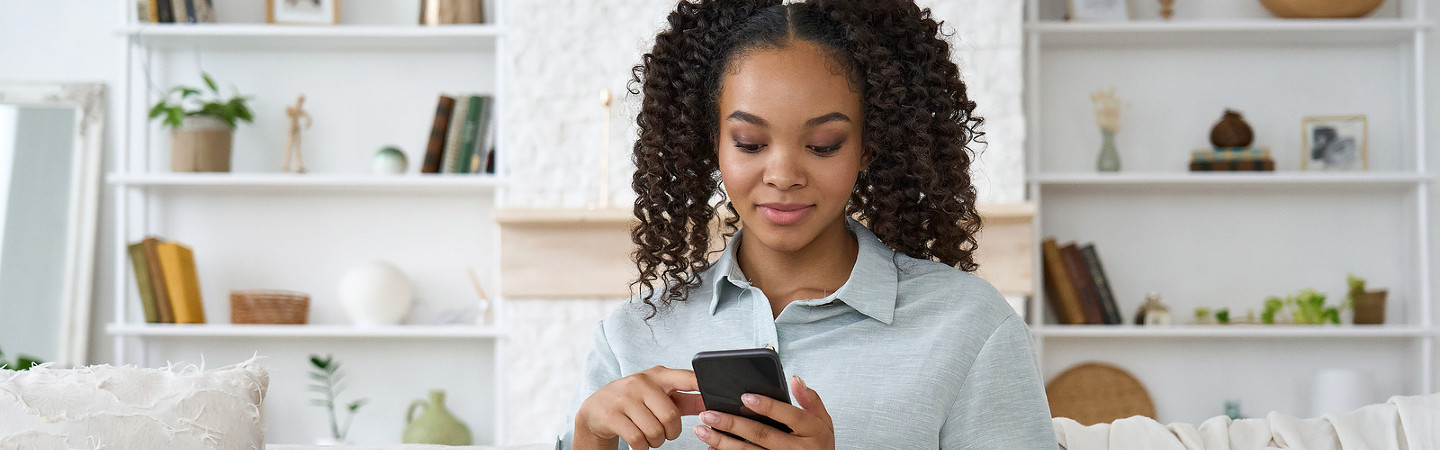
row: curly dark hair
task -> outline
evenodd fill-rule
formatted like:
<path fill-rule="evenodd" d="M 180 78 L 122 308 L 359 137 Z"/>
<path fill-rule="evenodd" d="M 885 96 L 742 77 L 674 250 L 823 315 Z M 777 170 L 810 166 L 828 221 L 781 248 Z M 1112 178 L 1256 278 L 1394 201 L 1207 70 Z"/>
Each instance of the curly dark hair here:
<path fill-rule="evenodd" d="M 721 205 L 728 205 L 721 190 L 717 155 L 719 90 L 723 73 L 738 56 L 751 49 L 780 48 L 795 39 L 816 43 L 847 71 L 863 105 L 862 147 L 872 161 L 860 174 L 845 213 L 862 220 L 888 246 L 912 257 L 939 261 L 968 272 L 978 269 L 972 257 L 981 223 L 975 205 L 976 194 L 968 171 L 972 158 L 969 144 L 984 134 L 977 129 L 984 119 L 973 115 L 974 106 L 937 21 L 910 0 L 812 0 L 784 5 L 778 0 L 682 0 L 668 18 L 669 27 L 656 35 L 654 47 L 634 68 L 628 91 L 643 95 L 637 122 L 640 133 L 633 150 L 636 224 L 630 234 L 638 248 L 632 255 L 640 276 L 630 286 L 652 310 L 651 317 L 674 302 L 686 300 L 710 262 L 712 228 Z M 724 238 L 733 236 L 738 221 L 730 205 L 730 214 L 724 220 Z"/>

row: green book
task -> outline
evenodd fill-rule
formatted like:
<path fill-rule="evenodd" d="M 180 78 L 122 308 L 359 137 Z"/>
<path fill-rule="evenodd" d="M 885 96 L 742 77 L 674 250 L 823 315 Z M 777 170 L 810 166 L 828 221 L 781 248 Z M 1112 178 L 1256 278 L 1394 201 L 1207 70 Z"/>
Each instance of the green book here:
<path fill-rule="evenodd" d="M 146 323 L 160 323 L 160 318 L 145 252 L 142 243 L 138 242 L 128 245 L 128 252 L 133 265 Z"/>
<path fill-rule="evenodd" d="M 468 173 L 477 143 L 476 129 L 477 130 L 483 105 L 482 96 L 472 95 L 468 99 L 468 103 L 464 120 L 458 156 L 454 162 L 453 173 Z"/>

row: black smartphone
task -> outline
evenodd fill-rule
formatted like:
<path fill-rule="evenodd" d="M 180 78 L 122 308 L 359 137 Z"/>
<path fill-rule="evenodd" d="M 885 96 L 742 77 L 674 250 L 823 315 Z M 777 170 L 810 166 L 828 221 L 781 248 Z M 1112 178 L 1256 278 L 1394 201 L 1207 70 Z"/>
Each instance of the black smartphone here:
<path fill-rule="evenodd" d="M 766 396 L 789 404 L 790 398 L 784 372 L 778 355 L 771 347 L 749 349 L 699 352 L 691 361 L 703 402 L 707 409 L 744 417 L 760 422 L 787 433 L 792 431 L 789 427 L 768 417 L 756 413 L 744 406 L 741 400 L 742 394 L 751 393 Z"/>

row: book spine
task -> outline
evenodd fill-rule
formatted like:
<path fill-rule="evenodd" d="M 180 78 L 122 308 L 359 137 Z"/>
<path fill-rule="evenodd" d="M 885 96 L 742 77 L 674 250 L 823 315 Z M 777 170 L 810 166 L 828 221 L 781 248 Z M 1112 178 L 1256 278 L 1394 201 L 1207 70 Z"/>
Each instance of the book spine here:
<path fill-rule="evenodd" d="M 172 303 L 169 293 L 169 288 L 159 256 L 159 250 L 160 242 L 154 238 L 147 238 L 141 242 L 145 252 L 147 265 L 151 279 L 152 289 L 156 298 L 157 311 L 160 319 L 160 323 L 175 323 Z"/>
<path fill-rule="evenodd" d="M 426 173 L 440 173 L 444 146 L 450 116 L 453 111 L 455 101 L 452 97 L 441 95 L 438 100 L 431 131 L 421 172 Z"/>
<path fill-rule="evenodd" d="M 195 4 L 195 0 L 184 0 L 185 7 L 186 11 L 186 23 L 198 23 L 199 21 L 197 15 L 197 9 Z"/>
<path fill-rule="evenodd" d="M 157 0 L 155 11 L 155 14 L 157 18 L 156 23 L 174 23 L 174 19 L 172 1 L 174 0 Z"/>
<path fill-rule="evenodd" d="M 204 323 L 203 305 L 199 296 L 198 282 L 196 281 L 192 253 L 188 248 L 178 243 L 170 242 L 163 242 L 158 247 L 162 268 L 168 282 L 167 287 L 172 303 L 176 323 L 184 323 L 195 324 Z"/>
<path fill-rule="evenodd" d="M 1106 317 L 1106 324 L 1116 325 L 1123 324 L 1124 320 L 1115 301 L 1112 289 L 1099 259 L 1098 252 L 1093 244 L 1087 244 L 1080 249 L 1090 273 Z"/>
<path fill-rule="evenodd" d="M 1244 161 L 1194 161 L 1190 163 L 1189 170 L 1192 171 L 1274 171 L 1274 160 L 1268 160 Z"/>
<path fill-rule="evenodd" d="M 1073 242 L 1061 247 L 1061 253 L 1071 280 L 1079 296 L 1082 306 L 1086 324 L 1095 325 L 1105 324 L 1106 320 L 1098 296 L 1095 291 L 1092 279 L 1078 248 Z"/>
<path fill-rule="evenodd" d="M 170 0 L 173 12 L 173 23 L 184 23 L 187 21 L 188 13 L 185 3 L 186 0 Z"/>
<path fill-rule="evenodd" d="M 1084 324 L 1084 313 L 1077 294 L 1073 289 L 1073 285 L 1069 279 L 1067 271 L 1058 246 L 1053 238 L 1046 238 L 1042 243 L 1042 254 L 1044 269 L 1044 278 L 1047 298 L 1060 323 L 1073 325 Z"/>
<path fill-rule="evenodd" d="M 480 111 L 476 132 L 475 142 L 469 163 L 468 173 L 484 173 L 485 169 L 484 165 L 490 145 L 488 141 L 488 135 L 490 131 L 490 119 L 493 109 L 493 98 L 488 96 L 481 96 Z"/>
<path fill-rule="evenodd" d="M 483 106 L 483 99 L 477 95 L 471 95 L 468 100 L 468 104 L 460 146 L 462 150 L 456 161 L 455 173 L 472 173 L 471 169 L 478 142 L 478 129 Z"/>
<path fill-rule="evenodd" d="M 128 251 L 134 271 L 136 283 L 146 323 L 159 323 L 160 319 L 149 272 L 144 247 L 142 241 L 128 245 Z"/>
<path fill-rule="evenodd" d="M 470 103 L 465 97 L 461 97 L 456 103 L 450 119 L 450 123 L 447 128 L 447 134 L 444 146 L 441 169 L 441 173 L 454 173 L 458 167 L 458 159 L 462 151 L 461 146 L 465 120 L 467 116 Z"/>

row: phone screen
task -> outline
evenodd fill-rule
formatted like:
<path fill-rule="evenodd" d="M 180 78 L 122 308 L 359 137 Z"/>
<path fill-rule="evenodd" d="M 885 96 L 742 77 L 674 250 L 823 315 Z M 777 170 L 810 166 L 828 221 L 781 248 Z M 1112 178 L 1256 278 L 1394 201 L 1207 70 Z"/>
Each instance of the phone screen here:
<path fill-rule="evenodd" d="M 785 377 L 777 352 L 768 348 L 718 351 L 698 353 L 692 361 L 702 399 L 707 409 L 749 418 L 788 433 L 792 431 L 789 427 L 768 417 L 760 415 L 743 406 L 741 395 L 751 393 L 767 396 L 786 403 L 791 402 L 785 381 Z"/>

